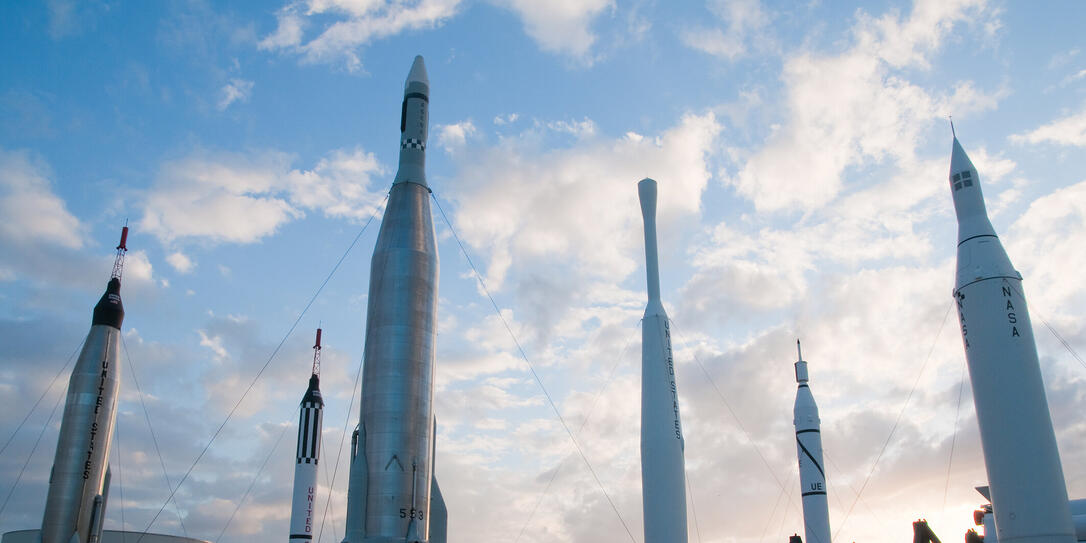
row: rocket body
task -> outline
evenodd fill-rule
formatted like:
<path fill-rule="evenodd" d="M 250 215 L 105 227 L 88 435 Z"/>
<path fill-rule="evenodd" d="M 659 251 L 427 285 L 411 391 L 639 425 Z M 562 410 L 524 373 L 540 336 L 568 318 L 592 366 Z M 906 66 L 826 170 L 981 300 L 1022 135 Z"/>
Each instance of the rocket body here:
<path fill-rule="evenodd" d="M 71 375 L 47 496 L 41 531 L 42 543 L 87 543 L 100 537 L 108 486 L 108 458 L 116 415 L 116 405 L 119 394 L 120 372 L 120 329 L 124 314 L 120 293 L 120 280 L 114 277 L 109 283 L 106 291 L 94 309 L 92 325 Z"/>
<path fill-rule="evenodd" d="M 952 151 L 950 182 L 959 227 L 956 283 L 954 294 L 974 397 L 998 538 L 1001 543 L 1071 543 L 1074 539 L 1065 481 L 1041 375 L 1035 343 L 1020 274 L 1014 269 L 987 216 L 977 172 L 955 136 Z"/>
<path fill-rule="evenodd" d="M 433 476 L 435 421 L 433 410 L 433 387 L 438 275 L 438 257 L 424 171 L 427 134 L 429 86 L 422 57 L 416 57 L 406 83 L 402 108 L 399 170 L 392 186 L 371 263 L 360 418 L 353 441 L 346 538 L 347 543 L 375 543 L 443 541 L 443 534 L 430 535 L 431 492 L 436 486 Z"/>
<path fill-rule="evenodd" d="M 311 375 L 309 386 L 300 404 L 299 423 L 291 514 L 289 543 L 310 543 L 313 538 L 314 521 L 317 487 L 318 464 L 320 455 L 323 409 L 323 401 L 319 388 L 319 379 L 317 375 Z"/>
<path fill-rule="evenodd" d="M 648 302 L 642 324 L 641 465 L 645 543 L 685 543 L 687 539 L 684 448 L 674 367 L 671 347 L 669 321 L 660 297 L 659 274 L 655 221 L 657 192 L 655 180 L 645 179 L 638 183 L 639 196 L 644 220 L 648 290 Z"/>
<path fill-rule="evenodd" d="M 794 409 L 794 423 L 796 435 L 805 535 L 805 541 L 812 543 L 830 543 L 831 535 L 829 521 L 827 493 L 818 409 L 808 383 L 807 362 L 800 358 L 795 365 L 795 370 L 798 386 Z"/>

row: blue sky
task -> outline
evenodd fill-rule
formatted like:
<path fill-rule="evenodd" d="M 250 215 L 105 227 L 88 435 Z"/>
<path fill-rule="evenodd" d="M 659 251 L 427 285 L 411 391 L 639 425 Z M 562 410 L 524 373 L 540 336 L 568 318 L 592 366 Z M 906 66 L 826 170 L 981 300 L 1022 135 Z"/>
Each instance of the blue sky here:
<path fill-rule="evenodd" d="M 1036 4 L 978 0 L 895 2 L 626 1 L 314 0 L 282 3 L 174 1 L 149 4 L 51 0 L 0 6 L 0 341 L 1 438 L 7 440 L 44 390 L 46 394 L 0 459 L 0 494 L 7 496 L 28 456 L 31 460 L 0 520 L 0 531 L 38 527 L 59 420 L 48 416 L 66 381 L 49 384 L 82 339 L 108 274 L 120 225 L 132 226 L 124 287 L 127 364 L 113 463 L 124 467 L 106 527 L 144 529 L 169 495 L 132 376 L 138 377 L 170 480 L 179 480 L 369 218 L 377 214 L 395 171 L 402 84 L 414 54 L 425 55 L 432 91 L 428 179 L 453 228 L 435 216 L 441 262 L 436 406 L 439 425 L 437 472 L 450 509 L 450 540 L 575 541 L 628 541 L 618 516 L 641 538 L 640 476 L 638 462 L 639 320 L 644 304 L 643 246 L 635 184 L 647 175 L 660 181 L 661 272 L 665 302 L 673 319 L 692 501 L 691 541 L 774 541 L 801 530 L 791 418 L 795 337 L 803 338 L 825 437 L 832 526 L 842 542 L 908 537 L 911 519 L 927 517 L 941 537 L 954 539 L 969 527 L 984 475 L 968 382 L 957 410 L 964 354 L 950 307 L 956 228 L 945 180 L 950 151 L 949 114 L 980 173 L 992 220 L 1025 280 L 1070 494 L 1086 498 L 1086 447 L 1081 430 L 1086 370 L 1042 323 L 1047 322 L 1077 352 L 1086 352 L 1086 252 L 1086 56 L 1081 49 L 1086 6 L 1073 1 Z M 296 404 L 305 390 L 313 328 L 324 325 L 325 463 L 331 477 L 362 349 L 369 260 L 377 223 L 366 230 L 153 529 L 214 540 L 280 434 L 286 436 L 221 541 L 264 541 L 286 533 Z M 455 230 L 556 402 L 617 507 L 612 511 L 551 411 L 455 242 Z M 341 464 L 322 540 L 342 538 L 346 477 Z M 873 465 L 916 383 L 885 454 Z"/>

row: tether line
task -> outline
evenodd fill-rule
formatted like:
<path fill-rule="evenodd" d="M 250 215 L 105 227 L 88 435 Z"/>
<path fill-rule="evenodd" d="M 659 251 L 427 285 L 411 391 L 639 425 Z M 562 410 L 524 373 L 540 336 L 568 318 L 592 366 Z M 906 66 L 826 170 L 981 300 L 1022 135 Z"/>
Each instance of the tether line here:
<path fill-rule="evenodd" d="M 631 540 L 636 543 L 636 539 L 618 509 L 586 455 L 536 370 L 522 346 L 489 290 L 483 277 L 475 266 L 459 236 L 448 218 L 436 196 L 430 192 L 435 204 L 453 236 L 494 310 L 516 346 L 518 352 L 527 365 L 532 376 L 540 388 L 545 398 L 597 484 Z"/>

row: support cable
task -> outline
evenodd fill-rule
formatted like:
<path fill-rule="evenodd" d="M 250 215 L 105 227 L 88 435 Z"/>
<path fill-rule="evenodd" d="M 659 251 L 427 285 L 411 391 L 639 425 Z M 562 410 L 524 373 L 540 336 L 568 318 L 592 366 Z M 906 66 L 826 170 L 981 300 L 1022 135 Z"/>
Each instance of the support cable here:
<path fill-rule="evenodd" d="M 597 392 L 580 425 L 577 430 L 577 434 L 581 433 L 588 422 L 594 411 L 595 407 L 606 388 L 613 380 L 614 374 L 625 355 L 636 334 L 636 330 L 628 339 L 619 356 L 613 365 L 606 380 Z M 535 503 L 532 510 L 525 521 L 514 542 L 518 543 L 533 519 L 542 502 L 548 493 L 559 472 L 564 462 L 564 458 L 558 461 L 547 483 Z M 640 319 L 638 323 L 638 329 L 641 325 Z"/>
<path fill-rule="evenodd" d="M 954 429 L 948 462 L 946 481 L 944 491 L 944 499 L 943 508 L 945 513 L 947 503 L 952 464 L 954 456 L 958 426 L 960 418 L 960 410 L 964 387 L 965 367 L 965 359 L 963 358 L 961 366 L 961 371 L 958 394 Z"/>
<path fill-rule="evenodd" d="M 509 334 L 521 357 L 527 365 L 532 376 L 540 388 L 545 398 L 585 464 L 603 494 L 625 530 L 631 541 L 637 541 L 586 455 L 536 370 L 489 290 L 483 277 L 475 266 L 463 243 L 440 204 L 436 196 L 431 193 L 436 206 L 441 214 L 485 294 L 491 303 L 499 319 Z"/>
<path fill-rule="evenodd" d="M 212 435 L 210 439 L 203 449 L 192 463 L 169 496 L 140 535 L 136 543 L 140 543 L 147 534 L 176 492 L 188 478 L 232 417 L 266 370 L 306 313 L 313 304 L 372 222 L 380 210 L 380 205 L 367 221 L 317 289 L 266 361 L 237 400 L 225 418 Z"/>
<path fill-rule="evenodd" d="M 34 455 L 45 433 L 54 417 L 62 399 L 67 395 L 61 393 L 58 397 L 48 419 L 43 425 L 41 430 L 26 460 L 23 464 L 2 505 L 0 505 L 0 515 L 2 515 L 24 474 L 27 467 Z"/>
<path fill-rule="evenodd" d="M 750 433 L 745 427 L 707 369 L 698 357 L 695 351 L 685 339 L 680 332 L 676 329 L 676 334 L 679 335 L 681 341 L 690 349 L 692 357 L 707 379 L 748 441 L 752 446 L 780 489 L 784 489 L 785 487 L 777 476 L 773 468 Z M 671 322 L 676 325 L 677 323 L 672 317 Z"/>
<path fill-rule="evenodd" d="M 937 333 L 934 338 L 924 362 L 921 366 L 913 385 L 880 451 L 870 469 L 856 497 L 832 538 L 836 540 L 839 536 L 871 478 L 882 457 L 887 449 L 904 415 L 927 366 L 938 340 L 945 325 L 951 309 L 954 305 L 952 301 L 947 308 Z"/>
<path fill-rule="evenodd" d="M 120 334 L 123 348 L 131 377 L 136 387 L 138 395 L 144 416 L 152 441 L 153 446 L 160 464 L 168 492 L 174 489 L 168 474 L 157 438 L 152 425 L 139 381 L 130 354 L 124 334 Z M 188 537 L 187 530 L 185 526 L 181 512 L 175 495 L 172 500 L 181 530 L 185 537 Z"/>
<path fill-rule="evenodd" d="M 246 500 L 262 474 L 267 464 L 277 449 L 286 433 L 286 430 L 292 427 L 288 424 L 284 424 L 282 429 L 275 443 L 264 459 L 257 472 L 254 476 L 245 492 L 241 498 L 216 539 L 215 543 L 219 542 Z"/>
<path fill-rule="evenodd" d="M 323 534 L 323 529 L 325 521 L 329 513 L 330 503 L 332 498 L 334 485 L 338 471 L 345 442 L 345 438 L 356 396 L 359 392 L 359 382 L 363 366 L 364 357 L 360 357 L 358 367 L 355 378 L 351 398 L 346 413 L 332 477 L 332 481 L 329 485 L 328 494 L 318 533 L 317 541 L 320 542 Z"/>
<path fill-rule="evenodd" d="M 697 541 L 701 543 L 702 539 L 701 538 L 700 527 L 696 510 L 696 506 L 694 494 L 690 480 L 688 477 L 683 477 L 686 481 L 687 488 L 690 498 L 690 504 L 694 519 L 694 524 Z"/>
<path fill-rule="evenodd" d="M 57 380 L 64 372 L 84 343 L 81 341 L 69 356 L 63 367 L 58 371 L 49 384 L 26 414 L 0 449 L 0 456 L 2 456 L 17 434 L 23 427 L 40 403 L 55 384 Z"/>

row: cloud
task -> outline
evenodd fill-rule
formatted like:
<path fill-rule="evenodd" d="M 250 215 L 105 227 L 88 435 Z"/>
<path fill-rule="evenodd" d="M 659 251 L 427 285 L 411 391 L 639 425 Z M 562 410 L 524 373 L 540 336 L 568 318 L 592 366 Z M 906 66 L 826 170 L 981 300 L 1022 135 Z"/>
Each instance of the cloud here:
<path fill-rule="evenodd" d="M 462 149 L 466 145 L 468 138 L 475 134 L 476 128 L 471 120 L 466 120 L 460 122 L 448 125 L 438 125 L 434 128 L 437 136 L 436 140 L 447 152 L 451 153 L 458 149 Z"/>
<path fill-rule="evenodd" d="M 86 30 L 95 26 L 96 20 L 100 12 L 104 12 L 110 9 L 109 4 L 97 1 L 53 0 L 48 0 L 45 4 L 47 15 L 47 28 L 49 36 L 56 40 L 79 35 Z"/>
<path fill-rule="evenodd" d="M 577 264 L 575 272 L 595 278 L 627 276 L 637 265 L 629 256 L 629 248 L 640 241 L 635 185 L 642 177 L 654 177 L 661 183 L 659 212 L 662 223 L 699 211 L 701 193 L 710 178 L 707 159 L 721 128 L 712 114 L 698 115 L 688 114 L 674 127 L 655 138 L 606 140 L 593 137 L 590 131 L 572 147 L 538 153 L 535 147 L 536 133 L 527 131 L 521 138 L 505 140 L 496 146 L 470 149 L 458 163 L 455 199 L 459 207 L 456 216 L 457 227 L 468 243 L 489 253 L 490 265 L 485 275 L 492 287 L 499 289 L 513 261 L 525 271 L 535 269 L 540 260 L 569 259 Z M 599 202 L 612 202 L 601 207 Z"/>
<path fill-rule="evenodd" d="M 920 134 L 932 119 L 944 117 L 946 104 L 962 104 L 966 97 L 975 104 L 980 93 L 969 83 L 959 83 L 951 97 L 939 97 L 906 79 L 897 69 L 928 69 L 928 58 L 954 25 L 970 19 L 983 2 L 954 2 L 918 1 L 907 18 L 891 13 L 875 19 L 861 13 L 853 30 L 854 46 L 839 55 L 827 55 L 804 50 L 785 60 L 782 78 L 786 88 L 786 123 L 773 127 L 766 146 L 746 159 L 738 173 L 728 181 L 742 195 L 751 199 L 759 210 L 814 209 L 828 202 L 841 193 L 845 168 L 873 165 L 888 160 L 903 166 L 913 161 Z M 992 107 L 995 98 L 986 98 L 979 107 Z"/>
<path fill-rule="evenodd" d="M 592 47 L 596 41 L 596 37 L 590 29 L 592 21 L 607 9 L 614 9 L 613 0 L 559 0 L 547 2 L 539 2 L 531 0 L 492 0 L 495 4 L 510 10 L 517 14 L 524 25 L 526 33 L 538 43 L 543 50 L 566 55 L 591 63 L 589 56 Z"/>
<path fill-rule="evenodd" d="M 190 273 L 194 268 L 196 264 L 186 255 L 178 250 L 166 256 L 166 260 L 178 273 L 185 274 Z"/>
<path fill-rule="evenodd" d="M 272 151 L 248 154 L 227 153 L 215 154 L 201 152 L 163 165 L 144 203 L 141 230 L 151 233 L 164 242 L 185 239 L 205 239 L 214 242 L 253 243 L 275 232 L 280 226 L 303 216 L 306 209 L 318 210 L 331 217 L 368 218 L 380 201 L 381 195 L 370 191 L 371 176 L 384 172 L 373 155 L 357 149 L 332 151 L 309 170 L 291 169 L 292 158 L 284 153 Z"/>
<path fill-rule="evenodd" d="M 81 248 L 84 244 L 83 227 L 79 220 L 68 211 L 65 202 L 53 193 L 50 180 L 52 173 L 47 164 L 25 151 L 11 151 L 0 149 L 0 214 L 5 218 L 0 223 L 0 237 L 10 243 L 29 245 L 43 243 L 73 249 Z"/>
<path fill-rule="evenodd" d="M 217 110 L 223 111 L 235 102 L 244 102 L 248 100 L 251 94 L 254 82 L 232 77 L 229 82 L 220 89 L 220 98 L 217 104 Z"/>
<path fill-rule="evenodd" d="M 288 4 L 277 12 L 278 28 L 259 42 L 258 47 L 263 50 L 284 52 L 300 56 L 307 63 L 343 63 L 350 72 L 363 68 L 358 49 L 376 40 L 394 35 L 404 31 L 437 27 L 456 13 L 461 0 L 424 0 L 402 1 L 366 0 L 298 0 Z M 306 41 L 305 29 L 317 20 L 322 28 L 317 36 Z"/>
<path fill-rule="evenodd" d="M 1045 142 L 1068 146 L 1086 147 L 1086 108 L 1080 112 L 1069 115 L 1041 126 L 1027 133 L 1011 135 L 1009 138 L 1011 142 L 1037 144 Z"/>
<path fill-rule="evenodd" d="M 733 60 L 747 54 L 751 46 L 762 49 L 768 47 L 769 41 L 765 31 L 771 19 L 770 15 L 766 13 L 759 0 L 714 0 L 709 3 L 709 9 L 723 22 L 727 24 L 727 30 L 698 26 L 682 31 L 680 36 L 684 44 L 694 49 L 728 60 Z"/>

